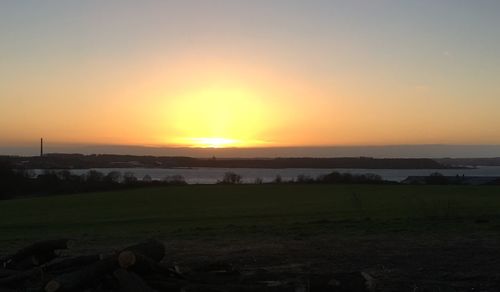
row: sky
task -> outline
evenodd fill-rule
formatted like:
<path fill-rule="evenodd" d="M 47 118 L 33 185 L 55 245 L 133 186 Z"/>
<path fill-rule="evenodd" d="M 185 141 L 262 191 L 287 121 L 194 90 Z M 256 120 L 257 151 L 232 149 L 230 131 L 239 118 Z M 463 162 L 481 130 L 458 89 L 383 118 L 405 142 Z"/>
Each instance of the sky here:
<path fill-rule="evenodd" d="M 317 0 L 309 1 L 287 0 L 185 0 L 179 1 L 77 0 L 6 0 L 0 2 L 0 149 L 14 149 L 36 145 L 41 137 L 57 145 L 108 145 L 177 147 L 300 147 L 444 144 L 451 145 L 500 145 L 500 136 L 500 1 L 435 0 L 405 1 L 374 0 L 358 1 Z"/>

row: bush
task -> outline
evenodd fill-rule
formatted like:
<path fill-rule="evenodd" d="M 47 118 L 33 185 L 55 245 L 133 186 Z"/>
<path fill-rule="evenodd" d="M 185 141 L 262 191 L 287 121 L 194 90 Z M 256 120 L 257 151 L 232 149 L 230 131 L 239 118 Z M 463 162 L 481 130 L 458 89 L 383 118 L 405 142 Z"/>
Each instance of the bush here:
<path fill-rule="evenodd" d="M 223 177 L 221 181 L 218 183 L 227 184 L 241 184 L 242 182 L 242 177 L 239 175 L 233 172 L 226 172 Z"/>
<path fill-rule="evenodd" d="M 86 181 L 90 183 L 98 183 L 103 181 L 104 179 L 104 174 L 100 172 L 93 170 L 91 170 L 87 172 L 86 177 Z"/>
<path fill-rule="evenodd" d="M 322 183 L 326 183 L 335 184 L 337 183 L 350 184 L 354 183 L 359 184 L 371 184 L 375 183 L 375 184 L 384 182 L 381 176 L 376 174 L 355 174 L 345 173 L 333 172 L 329 174 L 323 175 L 318 177 L 317 182 Z"/>
<path fill-rule="evenodd" d="M 122 179 L 122 175 L 121 172 L 117 171 L 111 171 L 106 175 L 104 179 L 107 183 L 116 184 L 120 183 Z"/>
<path fill-rule="evenodd" d="M 437 172 L 431 174 L 425 178 L 426 184 L 430 184 L 439 185 L 448 184 L 448 178 L 446 177 L 442 174 Z"/>
<path fill-rule="evenodd" d="M 166 176 L 163 181 L 168 184 L 175 185 L 186 185 L 187 183 L 185 179 L 182 175 L 173 175 L 171 176 Z"/>
<path fill-rule="evenodd" d="M 123 176 L 123 183 L 126 184 L 133 184 L 137 182 L 138 180 L 136 176 L 131 172 L 125 172 Z"/>
<path fill-rule="evenodd" d="M 307 175 L 302 174 L 297 176 L 296 181 L 298 183 L 313 183 L 317 181 L 313 178 Z"/>

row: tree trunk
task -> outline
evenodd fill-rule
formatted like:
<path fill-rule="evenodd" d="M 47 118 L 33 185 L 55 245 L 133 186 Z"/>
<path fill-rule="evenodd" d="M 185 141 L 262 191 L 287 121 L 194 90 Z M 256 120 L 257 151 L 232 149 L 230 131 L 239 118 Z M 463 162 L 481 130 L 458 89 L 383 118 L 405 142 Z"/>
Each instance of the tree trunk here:
<path fill-rule="evenodd" d="M 2 264 L 4 268 L 20 269 L 24 269 L 43 264 L 55 258 L 55 250 L 67 249 L 70 242 L 70 240 L 66 239 L 58 239 L 56 240 L 49 240 L 37 242 L 26 247 L 21 249 L 12 255 L 8 256 L 2 260 Z"/>
<path fill-rule="evenodd" d="M 102 279 L 107 275 L 111 274 L 118 268 L 118 264 L 116 256 L 114 256 L 100 260 L 94 263 L 76 271 L 60 275 L 51 280 L 45 287 L 45 292 L 66 291 L 82 291 L 83 289 L 97 286 Z"/>
<path fill-rule="evenodd" d="M 95 255 L 86 255 L 63 259 L 49 263 L 43 267 L 45 271 L 57 274 L 65 273 L 73 271 L 80 268 L 94 263 L 102 259 L 102 255 L 97 254 Z"/>
<path fill-rule="evenodd" d="M 152 240 L 147 241 L 131 246 L 127 247 L 121 251 L 131 251 L 135 253 L 138 253 L 147 257 L 153 260 L 158 263 L 159 262 L 164 258 L 165 254 L 165 248 L 164 244 L 160 241 L 152 239 Z"/>

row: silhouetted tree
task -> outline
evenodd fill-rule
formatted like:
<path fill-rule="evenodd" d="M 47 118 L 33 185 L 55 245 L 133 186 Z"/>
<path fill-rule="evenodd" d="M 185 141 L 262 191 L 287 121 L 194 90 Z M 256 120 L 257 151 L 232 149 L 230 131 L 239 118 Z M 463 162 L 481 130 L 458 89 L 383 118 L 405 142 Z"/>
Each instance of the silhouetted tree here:
<path fill-rule="evenodd" d="M 86 181 L 89 183 L 98 183 L 102 182 L 104 178 L 104 174 L 95 170 L 91 170 L 87 172 L 86 177 Z"/>
<path fill-rule="evenodd" d="M 55 171 L 49 170 L 45 170 L 42 174 L 38 175 L 37 180 L 39 182 L 39 186 L 40 190 L 47 191 L 53 191 L 58 189 L 60 183 L 60 179 L 58 175 Z"/>
<path fill-rule="evenodd" d="M 137 182 L 137 179 L 135 175 L 131 172 L 125 172 L 123 176 L 123 182 L 126 184 L 133 184 Z"/>
<path fill-rule="evenodd" d="M 11 165 L 8 161 L 0 160 L 0 199 L 5 199 L 9 198 L 12 194 L 11 193 L 14 189 L 16 185 L 16 177 L 11 167 Z"/>
<path fill-rule="evenodd" d="M 173 175 L 171 176 L 166 176 L 163 181 L 167 183 L 167 184 L 178 185 L 183 185 L 187 184 L 187 183 L 185 179 L 182 175 Z"/>
<path fill-rule="evenodd" d="M 298 183 L 314 183 L 315 181 L 315 179 L 309 176 L 302 174 L 301 174 L 297 176 L 296 181 Z"/>
<path fill-rule="evenodd" d="M 111 171 L 105 176 L 104 180 L 108 183 L 116 184 L 121 182 L 122 176 L 121 172 L 115 171 Z"/>
<path fill-rule="evenodd" d="M 319 176 L 316 180 L 317 182 L 322 183 L 335 184 L 337 183 L 350 184 L 354 183 L 359 184 L 376 184 L 384 182 L 381 176 L 374 174 L 357 174 L 345 173 L 333 172 L 328 174 Z"/>
<path fill-rule="evenodd" d="M 364 176 L 367 181 L 374 182 L 383 182 L 383 180 L 382 176 L 378 175 L 379 174 L 367 173 L 369 174 L 365 174 Z"/>
<path fill-rule="evenodd" d="M 68 181 L 72 179 L 72 175 L 70 171 L 68 170 L 62 170 L 58 172 L 57 173 L 57 177 L 58 175 L 59 179 L 66 181 Z"/>
<path fill-rule="evenodd" d="M 448 184 L 448 178 L 446 177 L 442 174 L 438 172 L 435 172 L 426 177 L 425 180 L 427 184 L 434 184 L 439 185 Z"/>
<path fill-rule="evenodd" d="M 338 172 L 332 172 L 330 173 L 319 177 L 318 180 L 325 183 L 338 183 L 342 182 L 342 174 L 341 174 Z"/>
<path fill-rule="evenodd" d="M 242 183 L 242 177 L 239 175 L 233 172 L 226 172 L 223 177 L 221 182 L 219 183 L 228 184 L 238 184 Z"/>

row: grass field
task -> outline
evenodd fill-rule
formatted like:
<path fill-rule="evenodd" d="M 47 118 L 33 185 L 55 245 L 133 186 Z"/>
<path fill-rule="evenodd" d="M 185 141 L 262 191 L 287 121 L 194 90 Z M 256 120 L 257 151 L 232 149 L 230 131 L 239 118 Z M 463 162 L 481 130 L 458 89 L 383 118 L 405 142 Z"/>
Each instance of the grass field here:
<path fill-rule="evenodd" d="M 0 201 L 0 241 L 27 240 L 58 236 L 90 237 L 97 240 L 129 237 L 164 236 L 191 237 L 200 235 L 215 236 L 250 234 L 254 236 L 271 232 L 284 235 L 291 235 L 324 232 L 330 230 L 349 232 L 376 232 L 386 230 L 420 231 L 442 225 L 446 222 L 453 222 L 442 228 L 465 229 L 477 229 L 477 220 L 495 220 L 500 212 L 500 187 L 488 186 L 475 187 L 463 186 L 346 185 L 202 185 L 151 189 L 137 189 L 124 191 L 70 195 Z M 487 226 L 497 228 L 494 223 Z"/>

